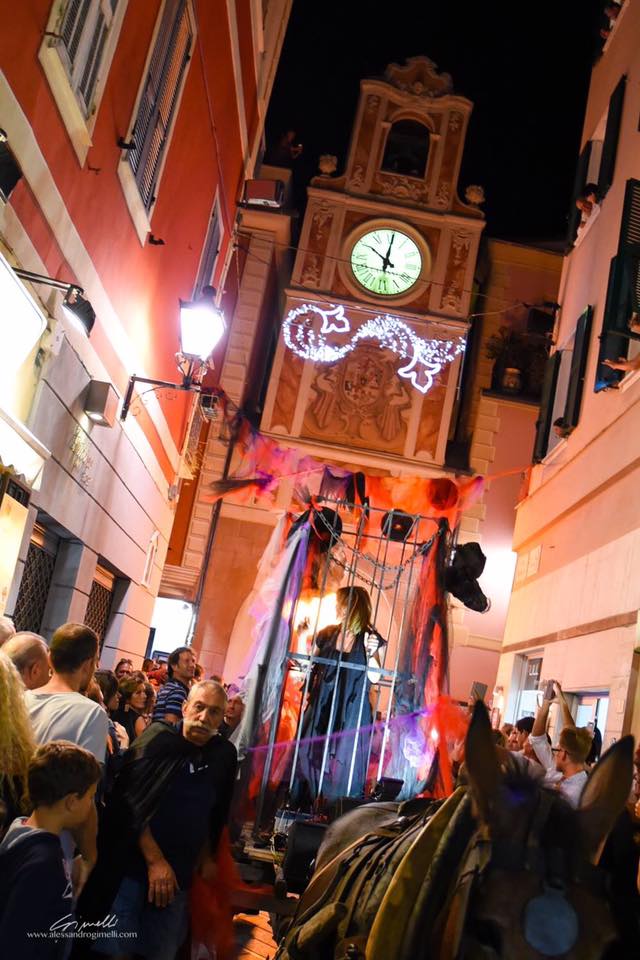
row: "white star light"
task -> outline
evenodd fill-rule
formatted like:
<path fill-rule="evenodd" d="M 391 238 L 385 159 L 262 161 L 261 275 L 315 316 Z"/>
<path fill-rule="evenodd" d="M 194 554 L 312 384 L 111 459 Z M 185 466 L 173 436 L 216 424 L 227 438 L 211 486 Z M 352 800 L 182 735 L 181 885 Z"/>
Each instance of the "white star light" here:
<path fill-rule="evenodd" d="M 403 321 L 387 314 L 379 315 L 365 321 L 347 343 L 338 346 L 329 342 L 325 337 L 331 333 L 346 334 L 352 332 L 349 321 L 340 305 L 324 310 L 312 303 L 302 305 L 289 311 L 283 322 L 283 334 L 286 346 L 304 360 L 316 362 L 333 363 L 343 358 L 354 350 L 360 340 L 377 340 L 381 348 L 390 350 L 399 357 L 408 361 L 397 373 L 410 382 L 420 393 L 426 394 L 432 386 L 435 378 L 445 364 L 453 361 L 465 348 L 466 341 L 462 336 L 451 340 L 428 340 L 420 337 Z M 314 318 L 320 318 L 322 322 L 319 332 L 314 329 Z"/>

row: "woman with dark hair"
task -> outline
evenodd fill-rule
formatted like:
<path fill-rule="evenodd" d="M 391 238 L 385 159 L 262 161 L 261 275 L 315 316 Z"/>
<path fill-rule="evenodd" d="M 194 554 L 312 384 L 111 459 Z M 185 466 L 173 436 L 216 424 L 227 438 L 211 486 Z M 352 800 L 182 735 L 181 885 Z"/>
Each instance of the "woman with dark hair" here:
<path fill-rule="evenodd" d="M 368 660 L 374 659 L 379 663 L 378 654 L 381 638 L 371 630 L 371 603 L 368 592 L 362 587 L 353 586 L 337 589 L 336 605 L 339 622 L 322 630 L 317 636 L 314 656 L 330 661 L 313 663 L 306 708 L 303 716 L 301 736 L 306 741 L 301 745 L 296 773 L 301 781 L 299 786 L 300 800 L 306 787 L 312 801 L 321 793 L 329 801 L 344 796 L 362 796 L 365 784 L 372 712 L 369 695 L 371 686 L 367 673 Z M 355 732 L 358 727 L 368 728 L 362 732 Z M 320 785 L 323 762 L 324 774 Z"/>
<path fill-rule="evenodd" d="M 137 677 L 129 677 L 119 683 L 118 690 L 120 697 L 120 706 L 112 715 L 113 719 L 124 727 L 129 737 L 130 745 L 146 728 L 147 724 L 143 716 L 147 700 L 146 681 Z"/>

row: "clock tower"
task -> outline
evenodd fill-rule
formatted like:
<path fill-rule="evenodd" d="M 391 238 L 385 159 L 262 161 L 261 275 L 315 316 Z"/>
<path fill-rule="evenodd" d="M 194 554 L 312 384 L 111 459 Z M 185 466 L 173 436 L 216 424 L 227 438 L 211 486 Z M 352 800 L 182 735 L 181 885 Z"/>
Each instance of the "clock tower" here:
<path fill-rule="evenodd" d="M 283 322 L 261 423 L 262 432 L 291 440 L 317 457 L 383 473 L 437 475 L 445 469 L 446 451 L 466 337 L 476 259 L 484 218 L 477 204 L 482 200 L 481 188 L 467 188 L 468 204 L 458 198 L 457 183 L 472 102 L 453 93 L 451 78 L 422 56 L 388 67 L 383 78 L 363 81 L 345 172 L 335 177 L 333 157 L 321 157 L 320 169 L 325 172 L 312 181 L 290 284 L 286 290 Z"/>

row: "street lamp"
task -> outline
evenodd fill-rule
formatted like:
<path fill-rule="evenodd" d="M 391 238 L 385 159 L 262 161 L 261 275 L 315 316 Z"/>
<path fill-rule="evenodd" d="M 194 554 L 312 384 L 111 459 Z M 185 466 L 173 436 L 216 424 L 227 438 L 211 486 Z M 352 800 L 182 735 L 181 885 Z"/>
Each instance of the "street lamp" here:
<path fill-rule="evenodd" d="M 205 287 L 200 298 L 191 302 L 180 301 L 180 350 L 176 356 L 182 379 L 181 383 L 135 376 L 130 377 L 120 416 L 121 421 L 125 420 L 129 411 L 135 385 L 139 383 L 179 390 L 192 390 L 199 393 L 202 389 L 198 377 L 209 364 L 211 355 L 223 336 L 226 328 L 223 313 L 215 303 L 215 290 L 211 287 Z"/>

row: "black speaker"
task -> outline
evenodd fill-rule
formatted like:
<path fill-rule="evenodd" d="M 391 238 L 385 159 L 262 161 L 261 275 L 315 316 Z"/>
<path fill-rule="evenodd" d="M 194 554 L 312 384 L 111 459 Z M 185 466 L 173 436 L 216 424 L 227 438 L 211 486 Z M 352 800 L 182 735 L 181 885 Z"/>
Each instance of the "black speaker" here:
<path fill-rule="evenodd" d="M 288 832 L 287 848 L 282 865 L 282 869 L 288 891 L 301 894 L 307 886 L 310 877 L 311 865 L 315 858 L 327 828 L 327 824 L 305 821 L 297 821 L 292 824 Z"/>
<path fill-rule="evenodd" d="M 415 523 L 415 518 L 401 510 L 391 510 L 384 514 L 381 525 L 383 535 L 394 542 L 404 542 L 410 535 Z"/>

